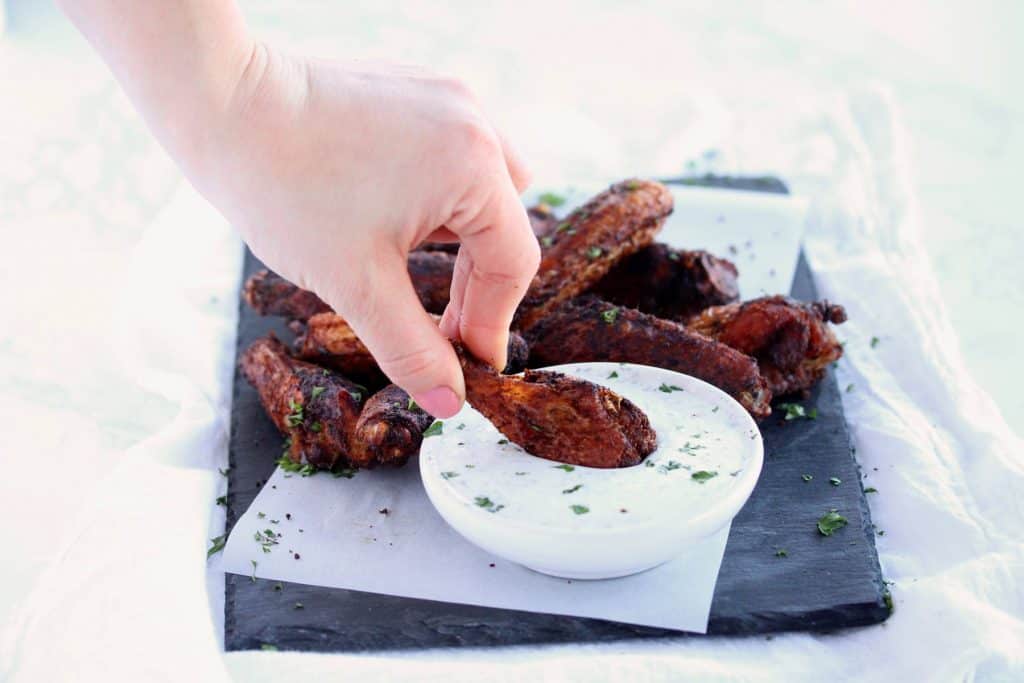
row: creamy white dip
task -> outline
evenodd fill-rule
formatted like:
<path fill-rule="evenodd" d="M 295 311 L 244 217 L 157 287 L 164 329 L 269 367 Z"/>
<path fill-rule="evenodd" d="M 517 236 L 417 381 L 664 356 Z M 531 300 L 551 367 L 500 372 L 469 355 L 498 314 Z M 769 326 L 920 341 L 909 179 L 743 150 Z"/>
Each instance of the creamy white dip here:
<path fill-rule="evenodd" d="M 423 477 L 439 478 L 445 492 L 467 508 L 501 517 L 506 524 L 594 530 L 664 523 L 666 517 L 682 522 L 695 518 L 735 488 L 750 463 L 759 463 L 760 442 L 755 423 L 727 395 L 695 379 L 681 376 L 671 384 L 663 382 L 664 371 L 643 366 L 609 363 L 590 363 L 552 368 L 608 387 L 637 404 L 646 414 L 657 433 L 657 449 L 640 464 L 629 468 L 603 469 L 566 465 L 532 456 L 506 438 L 485 418 L 468 404 L 459 414 L 431 430 L 440 432 L 423 440 Z"/>

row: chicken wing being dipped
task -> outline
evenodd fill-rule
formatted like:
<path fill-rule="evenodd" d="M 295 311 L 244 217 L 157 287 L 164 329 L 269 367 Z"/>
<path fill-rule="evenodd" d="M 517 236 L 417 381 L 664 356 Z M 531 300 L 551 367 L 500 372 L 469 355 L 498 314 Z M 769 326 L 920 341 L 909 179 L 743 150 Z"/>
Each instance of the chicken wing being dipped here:
<path fill-rule="evenodd" d="M 457 342 L 456 349 L 463 369 L 468 402 L 495 425 L 507 438 L 535 456 L 563 463 L 599 468 L 625 467 L 637 464 L 656 448 L 657 437 L 645 414 L 631 402 L 608 389 L 584 380 L 553 372 L 528 370 L 521 376 L 502 375 L 485 363 L 474 358 Z"/>
<path fill-rule="evenodd" d="M 398 467 L 404 465 L 412 455 L 418 454 L 425 430 L 433 421 L 433 417 L 418 407 L 406 392 L 395 385 L 391 384 L 376 393 L 367 400 L 356 423 L 352 440 L 353 446 L 350 461 L 357 467 L 366 468 L 381 464 Z"/>
<path fill-rule="evenodd" d="M 589 292 L 611 303 L 636 309 L 662 318 L 684 321 L 708 307 L 731 303 L 738 300 L 737 269 L 732 262 L 701 250 L 691 251 L 675 249 L 664 244 L 655 243 L 618 262 Z"/>
<path fill-rule="evenodd" d="M 772 393 L 753 358 L 726 345 L 689 330 L 681 324 L 608 303 L 589 294 L 562 304 L 528 331 L 527 336 L 531 354 L 531 366 L 593 361 L 629 362 L 669 369 L 696 377 L 720 388 L 738 401 L 755 417 L 762 418 L 770 414 Z"/>
<path fill-rule="evenodd" d="M 322 313 L 312 317 L 307 321 L 304 331 L 296 340 L 296 355 L 302 359 L 335 369 L 373 389 L 383 386 L 388 381 L 370 352 L 344 318 L 334 313 Z M 507 348 L 507 364 L 505 372 L 510 373 L 518 372 L 525 367 L 529 351 L 527 344 L 521 335 L 511 331 Z"/>
<path fill-rule="evenodd" d="M 241 370 L 248 381 L 257 391 L 265 411 L 280 431 L 288 437 L 286 455 L 293 462 L 324 468 L 350 464 L 353 451 L 351 435 L 359 416 L 363 398 L 360 388 L 339 375 L 315 365 L 292 358 L 284 344 L 271 335 L 253 343 L 242 355 L 240 361 Z"/>
<path fill-rule="evenodd" d="M 842 357 L 843 350 L 834 333 L 827 323 L 839 324 L 846 321 L 845 309 L 826 301 L 809 303 L 796 301 L 785 296 L 771 296 L 707 309 L 688 323 L 687 328 L 756 358 L 774 395 L 779 396 L 809 389 L 822 378 L 828 365 Z"/>
<path fill-rule="evenodd" d="M 574 211 L 549 234 L 541 238 L 542 258 L 538 272 L 530 286 L 517 313 L 516 323 L 523 331 L 535 324 L 561 303 L 582 292 L 602 278 L 616 262 L 651 243 L 673 208 L 672 193 L 660 183 L 638 180 L 629 180 L 615 184 Z"/>

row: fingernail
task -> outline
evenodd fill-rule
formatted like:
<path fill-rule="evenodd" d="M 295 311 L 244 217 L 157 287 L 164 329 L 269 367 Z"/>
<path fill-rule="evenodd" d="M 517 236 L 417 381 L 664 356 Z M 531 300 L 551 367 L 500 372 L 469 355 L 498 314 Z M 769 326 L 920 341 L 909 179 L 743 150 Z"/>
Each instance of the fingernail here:
<path fill-rule="evenodd" d="M 437 418 L 445 419 L 454 416 L 460 409 L 460 400 L 454 391 L 448 387 L 442 386 L 414 395 L 414 400 L 423 410 Z"/>

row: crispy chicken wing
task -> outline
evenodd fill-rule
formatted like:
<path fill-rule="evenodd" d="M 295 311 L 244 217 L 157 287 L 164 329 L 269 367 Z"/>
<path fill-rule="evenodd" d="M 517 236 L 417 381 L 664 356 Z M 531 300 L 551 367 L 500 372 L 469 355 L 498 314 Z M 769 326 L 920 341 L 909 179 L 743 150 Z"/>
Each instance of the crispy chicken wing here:
<path fill-rule="evenodd" d="M 665 368 L 693 376 L 715 385 L 736 399 L 755 417 L 762 418 L 770 414 L 771 392 L 754 359 L 728 346 L 691 331 L 679 323 L 662 319 L 631 309 L 611 304 L 588 294 L 563 304 L 527 332 L 531 353 L 530 362 L 532 366 L 591 361 L 628 362 Z"/>
<path fill-rule="evenodd" d="M 522 376 L 502 375 L 485 363 L 474 358 L 460 345 L 456 344 L 465 379 L 468 402 L 488 419 L 510 440 L 536 456 L 569 464 L 600 468 L 624 467 L 637 464 L 655 449 L 657 437 L 646 416 L 637 406 L 608 389 L 584 380 L 553 372 L 527 370 Z"/>
<path fill-rule="evenodd" d="M 418 454 L 423 437 L 423 432 L 433 421 L 433 417 L 417 406 L 406 392 L 395 385 L 391 384 L 376 393 L 365 402 L 355 427 L 351 460 L 353 465 L 363 468 L 372 467 L 378 463 L 397 467 L 405 464 L 412 455 Z"/>
<path fill-rule="evenodd" d="M 799 302 L 784 296 L 771 296 L 744 302 L 708 308 L 687 325 L 688 329 L 716 340 L 757 359 L 774 395 L 779 396 L 809 389 L 823 377 L 828 364 L 841 357 L 843 350 L 828 323 L 839 324 L 846 320 L 845 309 L 826 301 L 809 303 Z"/>
<path fill-rule="evenodd" d="M 293 320 L 303 321 L 316 314 L 331 311 L 330 307 L 312 292 L 298 287 L 270 270 L 262 270 L 251 276 L 244 284 L 243 295 L 247 303 L 260 315 L 280 316 Z"/>
<path fill-rule="evenodd" d="M 358 387 L 337 374 L 315 365 L 292 358 L 284 344 L 271 336 L 256 341 L 243 353 L 240 362 L 242 372 L 251 385 L 256 389 L 266 412 L 280 431 L 288 437 L 286 454 L 294 463 L 306 463 L 323 468 L 352 463 L 353 444 L 350 437 L 358 419 L 363 397 Z"/>
<path fill-rule="evenodd" d="M 615 263 L 650 243 L 673 208 L 673 198 L 670 191 L 660 183 L 638 180 L 629 180 L 615 184 L 574 211 L 549 234 L 541 238 L 543 253 L 539 270 L 527 292 L 517 314 L 516 320 L 519 327 L 525 330 L 535 324 L 561 303 L 585 290 L 602 278 Z"/>
<path fill-rule="evenodd" d="M 423 306 L 429 313 L 442 314 L 450 299 L 450 290 L 456 255 L 443 251 L 414 251 L 409 254 L 408 261 L 408 268 L 411 280 Z"/>
<path fill-rule="evenodd" d="M 686 320 L 706 308 L 738 301 L 737 269 L 733 263 L 701 250 L 691 251 L 675 249 L 664 244 L 656 243 L 646 247 L 616 264 L 590 291 L 606 301 L 672 320 Z"/>
<path fill-rule="evenodd" d="M 299 358 L 333 368 L 373 389 L 382 386 L 388 381 L 369 350 L 356 335 L 345 319 L 335 313 L 323 313 L 312 317 L 307 321 L 304 331 L 296 340 L 296 353 Z M 505 372 L 509 373 L 518 372 L 525 367 L 529 351 L 526 341 L 520 334 L 510 332 L 507 350 L 507 364 Z"/>

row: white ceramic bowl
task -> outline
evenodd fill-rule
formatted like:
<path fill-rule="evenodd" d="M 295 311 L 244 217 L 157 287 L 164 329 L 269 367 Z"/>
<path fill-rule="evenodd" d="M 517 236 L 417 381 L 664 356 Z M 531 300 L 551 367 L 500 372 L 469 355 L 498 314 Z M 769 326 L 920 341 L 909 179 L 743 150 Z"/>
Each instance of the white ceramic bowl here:
<path fill-rule="evenodd" d="M 568 467 L 530 455 L 507 440 L 470 405 L 445 422 L 441 434 L 424 439 L 419 461 L 423 483 L 433 505 L 445 520 L 466 539 L 493 554 L 546 574 L 567 578 L 594 579 L 624 576 L 649 569 L 685 553 L 694 542 L 712 535 L 728 524 L 746 502 L 758 479 L 763 461 L 763 444 L 756 423 L 736 401 L 717 388 L 692 377 L 659 368 L 619 363 L 583 363 L 548 368 L 608 386 L 636 404 L 647 413 L 658 435 L 658 449 L 638 466 L 614 469 Z"/>

